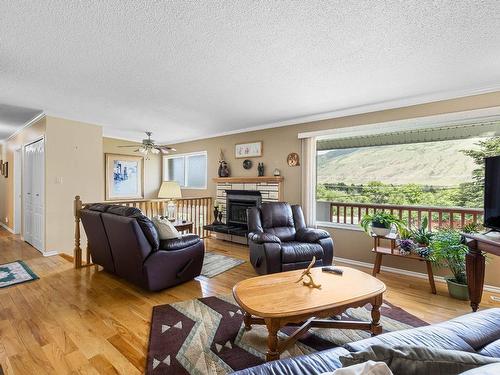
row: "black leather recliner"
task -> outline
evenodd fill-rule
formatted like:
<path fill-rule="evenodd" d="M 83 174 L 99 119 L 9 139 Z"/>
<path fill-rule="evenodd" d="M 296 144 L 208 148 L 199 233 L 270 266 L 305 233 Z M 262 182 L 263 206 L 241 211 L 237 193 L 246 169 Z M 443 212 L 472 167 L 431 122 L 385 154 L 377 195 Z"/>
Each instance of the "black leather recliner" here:
<path fill-rule="evenodd" d="M 315 266 L 331 265 L 333 257 L 333 242 L 328 232 L 321 230 L 306 227 L 302 210 L 299 205 L 292 205 L 282 202 L 274 202 L 270 203 L 263 203 L 260 208 L 254 207 L 247 210 L 248 237 L 250 250 L 250 261 L 258 274 L 267 274 L 306 268 L 314 256 L 316 256 Z"/>

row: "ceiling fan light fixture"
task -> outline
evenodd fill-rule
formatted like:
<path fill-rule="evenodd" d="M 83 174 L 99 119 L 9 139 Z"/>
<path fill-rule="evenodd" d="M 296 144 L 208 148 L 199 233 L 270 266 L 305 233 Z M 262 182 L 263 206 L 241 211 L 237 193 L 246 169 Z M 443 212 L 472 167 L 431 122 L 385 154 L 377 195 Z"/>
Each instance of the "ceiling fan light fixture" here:
<path fill-rule="evenodd" d="M 156 149 L 157 148 L 152 148 L 152 151 L 151 149 L 152 154 L 156 154 L 155 155 L 160 153 L 160 150 Z"/>

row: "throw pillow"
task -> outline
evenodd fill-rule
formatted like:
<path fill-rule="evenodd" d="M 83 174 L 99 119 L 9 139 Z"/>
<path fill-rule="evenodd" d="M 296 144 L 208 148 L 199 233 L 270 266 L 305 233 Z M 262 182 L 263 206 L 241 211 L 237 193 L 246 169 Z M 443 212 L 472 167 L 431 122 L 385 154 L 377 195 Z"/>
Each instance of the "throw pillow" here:
<path fill-rule="evenodd" d="M 369 361 L 346 367 L 340 368 L 332 372 L 327 372 L 320 375 L 393 375 L 393 374 L 385 362 L 376 362 L 369 360 Z"/>
<path fill-rule="evenodd" d="M 157 216 L 152 219 L 152 220 L 157 229 L 159 234 L 160 240 L 165 240 L 177 238 L 181 238 L 182 236 L 181 235 L 174 226 L 168 219 L 160 217 L 161 216 Z"/>
<path fill-rule="evenodd" d="M 500 362 L 499 359 L 488 357 L 474 353 L 452 350 L 439 349 L 413 346 L 396 346 L 392 348 L 387 346 L 379 345 L 375 345 L 362 351 L 353 353 L 347 356 L 339 358 L 344 367 L 359 363 L 365 362 L 369 360 L 385 362 L 395 375 L 402 374 L 430 374 L 453 375 L 488 364 Z"/>
<path fill-rule="evenodd" d="M 496 375 L 500 374 L 500 363 L 493 363 L 495 364 L 491 364 L 483 366 L 461 373 L 460 375 Z"/>

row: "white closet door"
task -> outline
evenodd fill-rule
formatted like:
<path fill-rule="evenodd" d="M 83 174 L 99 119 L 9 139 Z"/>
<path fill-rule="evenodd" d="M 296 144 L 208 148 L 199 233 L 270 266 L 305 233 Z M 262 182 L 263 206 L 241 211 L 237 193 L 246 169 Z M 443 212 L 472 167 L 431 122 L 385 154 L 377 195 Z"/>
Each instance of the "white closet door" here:
<path fill-rule="evenodd" d="M 45 160 L 44 151 L 44 140 L 42 139 L 25 147 L 25 213 L 24 217 L 25 227 L 25 240 L 39 250 L 44 251 L 44 179 Z"/>

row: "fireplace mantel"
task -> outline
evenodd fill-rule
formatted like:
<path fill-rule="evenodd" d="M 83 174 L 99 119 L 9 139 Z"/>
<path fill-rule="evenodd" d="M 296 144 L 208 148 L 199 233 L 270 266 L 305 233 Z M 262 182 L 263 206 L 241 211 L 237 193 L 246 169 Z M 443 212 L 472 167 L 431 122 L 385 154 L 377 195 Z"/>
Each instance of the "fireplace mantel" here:
<path fill-rule="evenodd" d="M 283 182 L 284 178 L 283 176 L 263 176 L 261 177 L 221 177 L 213 178 L 213 181 L 217 183 L 260 183 L 264 182 L 279 183 Z"/>

